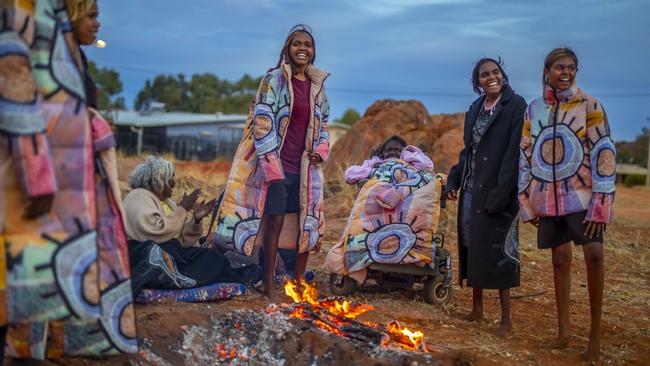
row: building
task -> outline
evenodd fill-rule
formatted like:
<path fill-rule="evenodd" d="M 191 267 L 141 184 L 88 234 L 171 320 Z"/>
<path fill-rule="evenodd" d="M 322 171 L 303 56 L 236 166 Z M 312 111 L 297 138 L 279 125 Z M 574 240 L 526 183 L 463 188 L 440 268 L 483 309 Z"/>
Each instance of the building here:
<path fill-rule="evenodd" d="M 338 122 L 330 122 L 328 125 L 330 142 L 330 146 L 334 146 L 337 140 L 341 137 L 349 130 L 350 126 L 350 125 L 344 123 Z"/>
<path fill-rule="evenodd" d="M 173 153 L 176 159 L 183 160 L 200 160 L 209 161 L 217 157 L 232 158 L 241 139 L 248 115 L 239 114 L 227 115 L 218 112 L 214 114 L 203 114 L 184 112 L 165 112 L 163 103 L 152 103 L 146 111 L 116 111 L 108 113 L 117 129 L 116 134 L 118 148 L 128 154 L 139 154 L 144 151 L 156 153 Z"/>
<path fill-rule="evenodd" d="M 647 168 L 642 166 L 631 164 L 617 163 L 616 168 L 616 183 L 620 183 L 624 182 L 626 177 L 629 175 L 637 175 L 641 176 L 646 177 L 648 172 Z"/>

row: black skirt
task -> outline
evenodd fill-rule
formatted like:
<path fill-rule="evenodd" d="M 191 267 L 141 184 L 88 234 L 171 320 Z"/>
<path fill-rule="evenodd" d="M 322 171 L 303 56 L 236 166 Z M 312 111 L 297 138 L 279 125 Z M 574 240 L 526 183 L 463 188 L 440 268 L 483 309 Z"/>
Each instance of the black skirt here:
<path fill-rule="evenodd" d="M 242 270 L 233 269 L 223 254 L 219 251 L 207 248 L 193 247 L 184 247 L 176 238 L 160 244 L 150 241 L 141 242 L 133 240 L 128 241 L 129 258 L 132 270 L 131 276 L 134 294 L 138 294 L 143 288 L 160 289 L 176 289 L 197 287 L 219 282 L 243 282 L 245 279 Z"/>

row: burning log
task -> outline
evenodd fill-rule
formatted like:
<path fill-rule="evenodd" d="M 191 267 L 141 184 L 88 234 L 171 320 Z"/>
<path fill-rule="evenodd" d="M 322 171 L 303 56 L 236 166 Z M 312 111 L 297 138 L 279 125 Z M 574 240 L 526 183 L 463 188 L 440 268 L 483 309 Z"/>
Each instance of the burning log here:
<path fill-rule="evenodd" d="M 360 315 L 374 309 L 374 307 L 367 304 L 355 305 L 346 300 L 342 300 L 338 298 L 331 298 L 320 300 L 316 288 L 302 281 L 297 282 L 289 281 L 285 285 L 285 293 L 294 300 L 293 304 L 274 305 L 267 308 L 267 312 L 279 311 L 292 317 L 306 320 L 322 329 L 340 336 L 384 347 L 388 346 L 392 340 L 394 344 L 406 349 L 413 351 L 427 352 L 428 350 L 424 342 L 424 334 L 417 330 L 413 331 L 395 321 L 388 324 L 385 328 L 372 324 L 366 324 L 353 320 Z"/>

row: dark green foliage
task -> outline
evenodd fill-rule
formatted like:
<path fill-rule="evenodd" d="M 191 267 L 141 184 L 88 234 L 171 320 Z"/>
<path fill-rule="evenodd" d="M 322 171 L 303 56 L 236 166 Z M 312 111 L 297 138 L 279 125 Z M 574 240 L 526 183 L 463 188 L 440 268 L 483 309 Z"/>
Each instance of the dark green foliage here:
<path fill-rule="evenodd" d="M 194 74 L 188 82 L 182 73 L 177 76 L 167 75 L 157 75 L 152 82 L 148 80 L 138 94 L 135 101 L 135 108 L 141 111 L 150 101 L 165 103 L 166 111 L 185 111 L 199 113 L 209 113 L 222 112 L 226 114 L 239 113 L 246 114 L 255 97 L 261 78 L 253 78 L 246 74 L 235 83 L 220 79 L 212 73 L 205 73 L 201 74 Z"/>

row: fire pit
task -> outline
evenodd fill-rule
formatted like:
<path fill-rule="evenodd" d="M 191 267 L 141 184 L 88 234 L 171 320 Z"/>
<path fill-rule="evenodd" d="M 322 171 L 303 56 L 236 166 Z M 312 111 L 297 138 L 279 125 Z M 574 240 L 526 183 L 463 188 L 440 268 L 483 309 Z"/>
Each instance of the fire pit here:
<path fill-rule="evenodd" d="M 264 311 L 236 310 L 218 318 L 212 316 L 210 327 L 189 326 L 184 329 L 182 345 L 176 352 L 180 353 L 188 365 L 212 365 L 216 364 L 239 365 L 406 365 L 462 365 L 467 364 L 458 352 L 451 351 L 443 347 L 425 344 L 423 334 L 416 330 L 410 330 L 393 321 L 386 326 L 355 320 L 357 316 L 372 310 L 372 306 L 366 304 L 356 305 L 338 298 L 319 299 L 316 289 L 305 283 L 289 282 L 284 289 L 293 300 L 293 304 L 269 305 Z"/>

